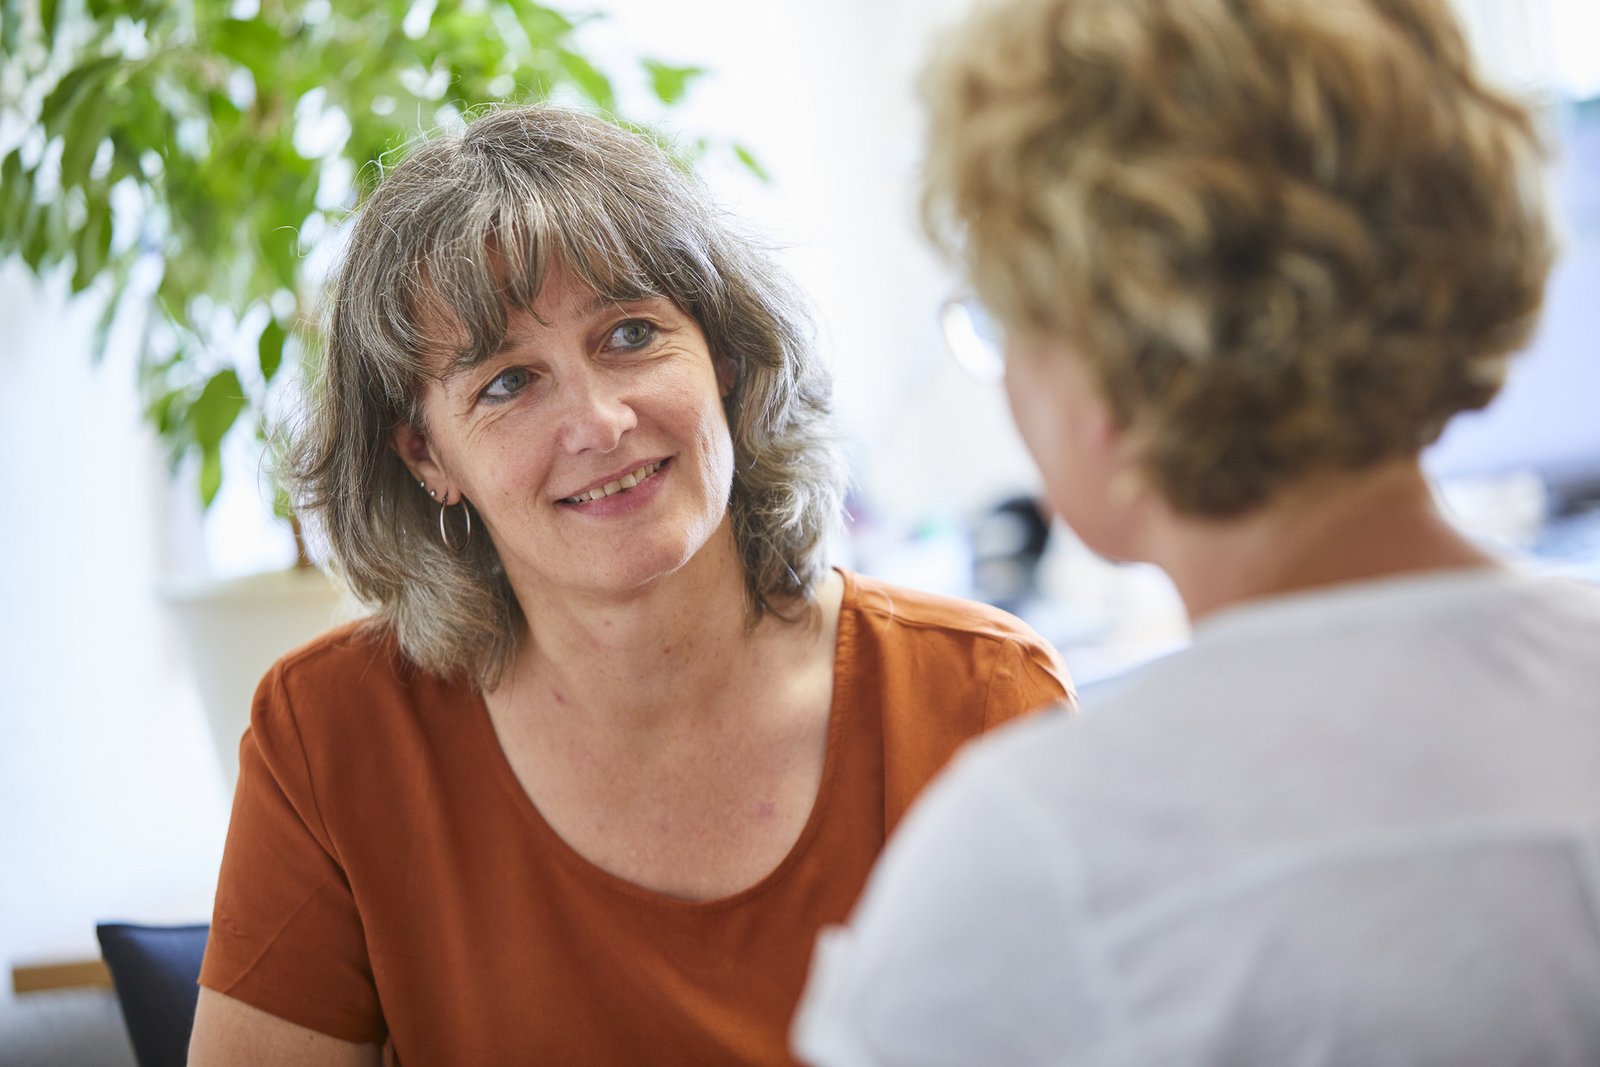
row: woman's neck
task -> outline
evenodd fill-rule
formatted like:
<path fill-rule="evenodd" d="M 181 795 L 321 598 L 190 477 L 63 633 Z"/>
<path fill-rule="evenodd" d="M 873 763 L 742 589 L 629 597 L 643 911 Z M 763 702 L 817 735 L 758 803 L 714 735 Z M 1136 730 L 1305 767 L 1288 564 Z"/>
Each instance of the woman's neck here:
<path fill-rule="evenodd" d="M 490 696 L 524 706 L 557 709 L 563 717 L 592 716 L 615 721 L 631 730 L 651 728 L 653 722 L 683 724 L 684 716 L 717 711 L 738 680 L 739 665 L 751 661 L 745 650 L 774 619 L 749 627 L 744 572 L 733 543 L 730 526 L 726 522 L 694 558 L 678 570 L 624 596 L 558 597 L 538 592 L 521 600 L 536 607 L 527 612 L 527 628 L 510 670 Z"/>
<path fill-rule="evenodd" d="M 1492 567 L 1499 562 L 1464 536 L 1438 511 L 1431 489 L 1414 458 L 1351 474 L 1331 475 L 1294 487 L 1257 512 L 1235 520 L 1203 520 L 1167 515 L 1150 538 L 1148 558 L 1162 566 L 1174 581 L 1193 621 L 1243 601 L 1357 581 L 1438 570 Z"/>

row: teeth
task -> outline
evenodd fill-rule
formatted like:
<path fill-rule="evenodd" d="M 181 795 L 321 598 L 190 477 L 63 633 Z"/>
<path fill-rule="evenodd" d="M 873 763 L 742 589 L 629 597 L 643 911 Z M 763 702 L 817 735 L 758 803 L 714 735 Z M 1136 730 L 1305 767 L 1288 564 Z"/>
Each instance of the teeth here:
<path fill-rule="evenodd" d="M 567 499 L 563 503 L 583 503 L 601 499 L 627 489 L 631 489 L 648 478 L 660 468 L 660 461 L 643 466 L 624 475 L 618 480 L 607 483 L 603 486 Z"/>

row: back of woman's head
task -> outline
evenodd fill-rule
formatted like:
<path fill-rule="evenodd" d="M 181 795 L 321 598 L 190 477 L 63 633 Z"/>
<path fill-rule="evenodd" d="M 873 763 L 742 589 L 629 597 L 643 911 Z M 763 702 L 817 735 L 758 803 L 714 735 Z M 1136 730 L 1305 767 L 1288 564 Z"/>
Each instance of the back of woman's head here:
<path fill-rule="evenodd" d="M 504 341 L 510 309 L 531 307 L 550 273 L 561 268 L 602 296 L 619 302 L 663 294 L 694 318 L 704 332 L 713 358 L 731 363 L 736 379 L 725 403 L 737 461 L 730 507 L 753 617 L 806 598 L 824 566 L 824 540 L 836 518 L 843 472 L 831 434 L 829 379 L 815 355 L 803 306 L 792 284 L 755 243 L 737 232 L 688 173 L 651 140 L 596 117 L 561 108 L 538 106 L 490 110 L 458 132 L 420 141 L 380 182 L 358 214 L 331 288 L 324 358 L 285 467 L 297 504 L 321 531 L 343 576 L 414 660 L 441 675 L 462 674 L 490 685 L 508 661 L 529 606 L 517 603 L 481 521 L 463 551 L 442 543 L 438 506 L 417 485 L 390 446 L 392 430 L 404 421 L 426 433 L 423 390 L 455 360 L 491 355 Z"/>
<path fill-rule="evenodd" d="M 1151 485 L 1180 513 L 1224 517 L 1255 509 L 1288 484 L 1316 472 L 1357 469 L 1421 450 L 1456 412 L 1488 404 L 1503 380 L 1507 356 L 1526 342 L 1535 321 L 1552 254 L 1544 211 L 1539 138 L 1528 112 L 1484 83 L 1445 0 L 996 0 L 951 34 L 925 76 L 931 127 L 924 210 L 934 239 L 963 261 L 980 296 L 1008 327 L 1064 341 L 1089 362 L 1120 424 L 1132 434 Z"/>

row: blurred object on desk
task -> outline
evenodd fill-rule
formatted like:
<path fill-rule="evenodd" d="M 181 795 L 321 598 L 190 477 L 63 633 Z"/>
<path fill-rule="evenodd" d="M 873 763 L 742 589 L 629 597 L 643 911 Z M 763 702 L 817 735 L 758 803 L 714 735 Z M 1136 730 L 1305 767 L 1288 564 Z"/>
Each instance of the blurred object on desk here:
<path fill-rule="evenodd" d="M 1003 499 L 985 511 L 972 525 L 970 532 L 972 555 L 972 585 L 977 598 L 1011 612 L 1021 614 L 1040 596 L 1039 569 L 1050 540 L 1051 526 L 1047 506 L 1036 496 L 1021 495 Z"/>

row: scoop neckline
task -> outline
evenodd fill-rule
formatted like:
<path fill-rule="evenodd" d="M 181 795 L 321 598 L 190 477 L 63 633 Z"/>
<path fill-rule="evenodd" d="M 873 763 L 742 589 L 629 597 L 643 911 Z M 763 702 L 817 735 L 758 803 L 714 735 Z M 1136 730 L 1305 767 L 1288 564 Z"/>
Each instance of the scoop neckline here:
<path fill-rule="evenodd" d="M 835 567 L 843 582 L 833 661 L 833 673 L 823 769 L 808 818 L 784 857 L 767 873 L 748 886 L 729 895 L 702 900 L 680 898 L 634 883 L 601 867 L 582 854 L 553 828 L 518 778 L 501 743 L 481 690 L 472 691 L 473 715 L 482 741 L 491 749 L 495 776 L 502 787 L 509 790 L 520 819 L 529 825 L 536 836 L 548 845 L 549 853 L 575 874 L 613 893 L 660 909 L 688 913 L 709 913 L 733 909 L 758 897 L 779 884 L 802 860 L 821 832 L 838 773 L 845 717 L 844 700 L 846 667 L 855 646 L 857 585 L 853 574 Z"/>

